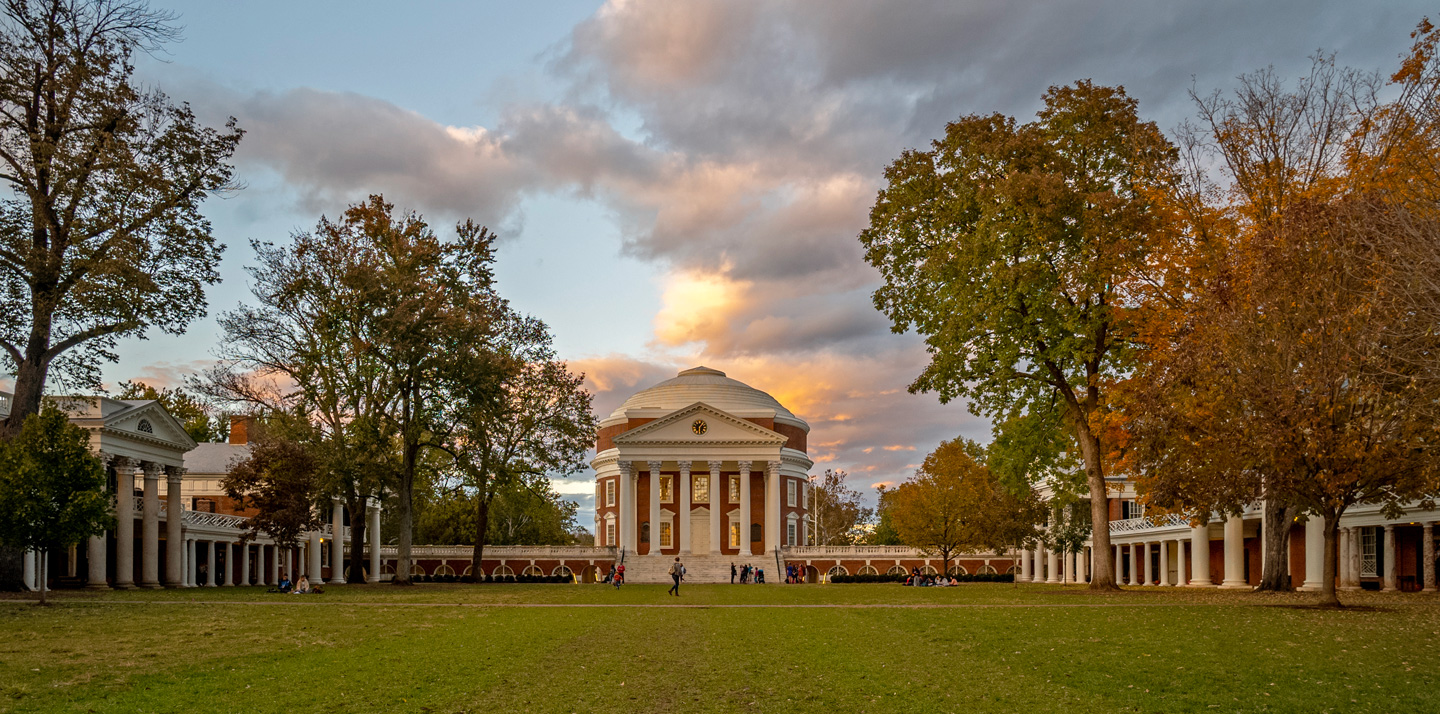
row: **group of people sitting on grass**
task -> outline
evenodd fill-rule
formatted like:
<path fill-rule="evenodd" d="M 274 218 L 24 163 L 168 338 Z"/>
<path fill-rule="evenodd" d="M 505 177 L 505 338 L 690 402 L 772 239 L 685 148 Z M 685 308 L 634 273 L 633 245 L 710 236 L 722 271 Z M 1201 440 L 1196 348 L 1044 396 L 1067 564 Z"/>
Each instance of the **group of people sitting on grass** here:
<path fill-rule="evenodd" d="M 904 582 L 904 586 L 931 587 L 946 587 L 958 585 L 959 581 L 946 575 L 938 575 L 928 574 L 921 572 L 919 567 L 911 568 L 911 572 Z"/>
<path fill-rule="evenodd" d="M 765 584 L 764 570 L 748 564 L 737 567 L 732 561 L 731 568 L 731 583 L 736 584 L 737 576 L 739 584 Z"/>
<path fill-rule="evenodd" d="M 289 578 L 288 574 L 282 573 L 280 580 L 276 587 L 269 590 L 270 593 L 294 594 L 318 594 L 323 593 L 323 588 L 316 586 L 312 586 L 307 576 L 301 575 L 298 581 L 293 583 Z"/>

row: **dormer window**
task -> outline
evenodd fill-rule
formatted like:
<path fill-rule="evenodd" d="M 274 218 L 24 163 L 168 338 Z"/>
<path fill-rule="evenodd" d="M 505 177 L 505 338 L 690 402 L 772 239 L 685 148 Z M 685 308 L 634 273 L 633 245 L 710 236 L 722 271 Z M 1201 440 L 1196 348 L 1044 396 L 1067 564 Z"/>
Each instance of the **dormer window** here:
<path fill-rule="evenodd" d="M 152 424 L 148 420 L 141 418 L 137 425 L 137 430 L 142 433 L 153 434 L 154 432 Z"/>

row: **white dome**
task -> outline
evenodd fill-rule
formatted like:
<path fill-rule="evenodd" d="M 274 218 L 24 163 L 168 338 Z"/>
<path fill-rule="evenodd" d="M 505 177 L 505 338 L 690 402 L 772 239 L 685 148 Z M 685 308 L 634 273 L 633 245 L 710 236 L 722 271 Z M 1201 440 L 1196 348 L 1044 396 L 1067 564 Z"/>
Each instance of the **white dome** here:
<path fill-rule="evenodd" d="M 772 410 L 777 417 L 805 424 L 803 420 L 793 414 L 769 394 L 726 376 L 724 372 L 701 366 L 679 372 L 677 376 L 636 393 L 610 415 L 611 419 L 624 418 L 627 411 L 635 409 L 659 409 L 674 410 L 689 406 L 697 402 L 703 402 L 718 409 L 744 416 L 744 412 L 759 410 Z"/>

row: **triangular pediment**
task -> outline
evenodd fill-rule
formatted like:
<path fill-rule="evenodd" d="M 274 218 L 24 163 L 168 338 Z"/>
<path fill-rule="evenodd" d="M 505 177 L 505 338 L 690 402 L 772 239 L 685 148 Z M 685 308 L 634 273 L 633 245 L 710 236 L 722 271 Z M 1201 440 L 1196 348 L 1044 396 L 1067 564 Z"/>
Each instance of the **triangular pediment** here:
<path fill-rule="evenodd" d="M 148 441 L 157 441 L 180 447 L 184 452 L 194 449 L 197 445 L 178 421 L 157 401 L 151 401 L 103 418 L 103 428 L 110 432 Z"/>
<path fill-rule="evenodd" d="M 753 445 L 780 446 L 786 443 L 787 437 L 699 401 L 698 402 L 661 418 L 616 436 L 613 440 L 617 446 L 690 444 L 705 445 Z"/>

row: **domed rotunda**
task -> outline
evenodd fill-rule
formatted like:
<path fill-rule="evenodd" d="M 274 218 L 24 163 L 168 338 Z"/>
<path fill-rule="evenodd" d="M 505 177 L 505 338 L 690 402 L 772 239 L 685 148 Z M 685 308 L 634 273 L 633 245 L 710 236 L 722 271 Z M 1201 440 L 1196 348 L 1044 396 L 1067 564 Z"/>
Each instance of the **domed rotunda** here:
<path fill-rule="evenodd" d="M 807 457 L 808 424 L 766 393 L 726 376 L 723 372 L 701 366 L 681 371 L 677 376 L 636 393 L 598 425 L 596 456 L 596 545 L 621 547 L 626 554 L 670 561 L 677 555 L 692 563 L 700 556 L 732 559 L 773 554 L 780 545 L 804 545 L 807 541 L 808 471 L 814 463 Z"/>

